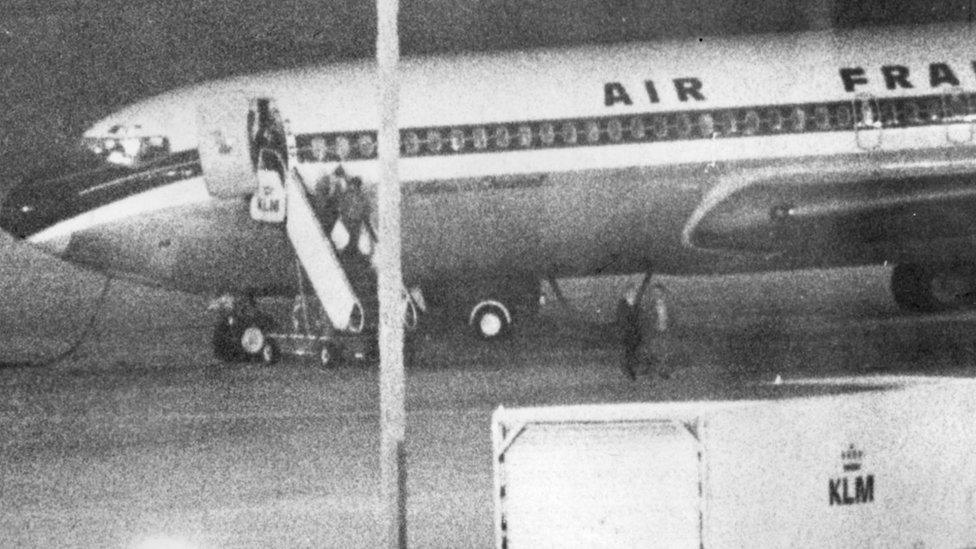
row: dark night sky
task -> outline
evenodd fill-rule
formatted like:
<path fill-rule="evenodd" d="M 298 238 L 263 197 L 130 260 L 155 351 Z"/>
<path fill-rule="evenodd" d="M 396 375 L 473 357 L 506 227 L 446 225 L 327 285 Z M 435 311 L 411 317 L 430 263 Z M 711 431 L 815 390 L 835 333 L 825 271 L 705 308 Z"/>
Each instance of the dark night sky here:
<path fill-rule="evenodd" d="M 0 0 L 0 88 L 0 151 L 1 171 L 19 171 L 68 145 L 91 120 L 123 104 L 166 89 L 223 75 L 304 64 L 338 58 L 372 55 L 376 7 L 370 0 L 281 0 L 263 3 L 240 0 Z M 946 0 L 930 2 L 915 0 L 822 0 L 793 4 L 776 0 L 653 0 L 402 0 L 401 5 L 401 38 L 404 54 L 446 51 L 506 49 L 583 43 L 651 40 L 661 37 L 798 30 L 811 27 L 898 24 L 971 19 L 973 0 Z"/>

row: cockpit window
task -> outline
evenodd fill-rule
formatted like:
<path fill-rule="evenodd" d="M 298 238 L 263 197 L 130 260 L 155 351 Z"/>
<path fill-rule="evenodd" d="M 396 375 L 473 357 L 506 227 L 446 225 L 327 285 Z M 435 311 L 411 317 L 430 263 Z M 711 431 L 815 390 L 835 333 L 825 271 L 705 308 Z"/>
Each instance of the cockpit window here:
<path fill-rule="evenodd" d="M 116 177 L 124 177 L 135 172 L 151 169 L 170 166 L 178 166 L 199 160 L 197 150 L 185 151 L 163 156 L 154 156 L 137 165 L 123 165 L 108 163 L 103 159 L 94 155 L 89 151 L 70 150 L 65 152 L 58 163 L 40 165 L 35 169 L 29 170 L 23 175 L 22 180 L 27 181 L 40 182 L 58 180 L 68 177 L 76 177 L 86 174 L 90 177 L 101 179 Z"/>
<path fill-rule="evenodd" d="M 84 147 L 96 157 L 110 164 L 129 167 L 137 167 L 169 155 L 170 151 L 169 140 L 163 136 L 129 136 L 125 127 L 116 126 L 112 128 L 114 134 L 108 137 L 84 138 L 83 143 Z"/>

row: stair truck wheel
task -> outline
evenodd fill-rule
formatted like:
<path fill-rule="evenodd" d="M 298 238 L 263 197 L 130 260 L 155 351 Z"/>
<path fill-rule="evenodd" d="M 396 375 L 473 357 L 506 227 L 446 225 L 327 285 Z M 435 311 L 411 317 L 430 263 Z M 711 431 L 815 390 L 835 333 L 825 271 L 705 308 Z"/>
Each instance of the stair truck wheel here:
<path fill-rule="evenodd" d="M 240 345 L 246 354 L 253 356 L 259 356 L 266 343 L 266 338 L 264 332 L 259 326 L 253 325 L 248 325 L 243 331 L 241 335 Z"/>
<path fill-rule="evenodd" d="M 263 355 L 265 348 L 271 341 L 267 334 L 271 332 L 272 321 L 270 317 L 264 314 L 258 314 L 251 318 L 242 319 L 240 323 L 241 329 L 239 339 L 239 347 L 245 359 L 254 361 L 259 360 L 263 360 Z"/>

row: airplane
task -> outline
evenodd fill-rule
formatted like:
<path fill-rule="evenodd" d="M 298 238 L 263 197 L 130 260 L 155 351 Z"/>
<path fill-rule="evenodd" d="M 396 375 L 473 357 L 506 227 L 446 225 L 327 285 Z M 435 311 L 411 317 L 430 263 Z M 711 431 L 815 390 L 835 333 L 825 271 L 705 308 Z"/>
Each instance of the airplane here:
<path fill-rule="evenodd" d="M 973 307 L 976 299 L 976 34 L 968 23 L 883 29 L 837 30 L 410 58 L 401 61 L 400 86 L 403 270 L 406 285 L 420 287 L 430 307 L 452 312 L 488 339 L 509 333 L 513 324 L 529 319 L 538 307 L 540 279 L 649 272 L 676 275 L 722 274 L 893 263 L 891 283 L 894 300 L 907 311 L 930 311 Z M 59 177 L 20 181 L 0 207 L 0 228 L 69 262 L 154 285 L 203 294 L 295 295 L 295 252 L 280 225 L 255 222 L 248 213 L 260 170 L 254 161 L 255 135 L 278 119 L 281 158 L 307 182 L 329 177 L 340 167 L 375 192 L 377 108 L 375 66 L 366 59 L 247 75 L 191 85 L 131 104 L 93 124 L 81 137 L 91 154 L 82 168 L 66 162 Z"/>

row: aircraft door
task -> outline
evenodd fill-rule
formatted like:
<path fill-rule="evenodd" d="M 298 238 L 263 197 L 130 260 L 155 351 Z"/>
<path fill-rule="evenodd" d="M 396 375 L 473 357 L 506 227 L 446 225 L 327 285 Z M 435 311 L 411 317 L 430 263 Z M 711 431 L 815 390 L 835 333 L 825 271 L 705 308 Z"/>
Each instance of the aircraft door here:
<path fill-rule="evenodd" d="M 268 155 L 281 159 L 281 165 L 273 167 L 284 173 L 287 151 L 286 139 L 282 120 L 272 100 L 250 98 L 243 93 L 229 93 L 199 105 L 197 113 L 199 152 L 203 175 L 209 192 L 220 199 L 252 195 L 258 188 L 257 170 L 261 151 L 267 149 L 275 150 L 277 154 Z"/>
<path fill-rule="evenodd" d="M 973 112 L 971 103 L 973 98 L 957 86 L 945 90 L 942 96 L 942 107 L 943 121 L 945 125 L 947 142 L 955 144 L 964 144 L 971 143 L 974 138 L 974 121 Z"/>
<path fill-rule="evenodd" d="M 864 150 L 873 150 L 880 147 L 881 143 L 883 127 L 880 109 L 877 99 L 869 94 L 860 94 L 853 100 L 854 123 L 856 138 L 858 147 Z"/>

